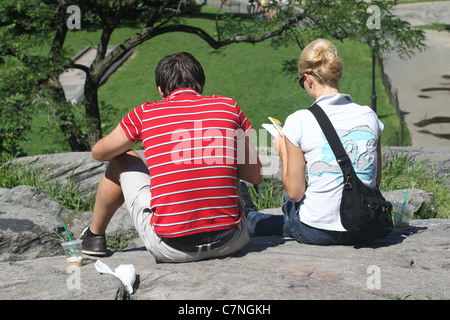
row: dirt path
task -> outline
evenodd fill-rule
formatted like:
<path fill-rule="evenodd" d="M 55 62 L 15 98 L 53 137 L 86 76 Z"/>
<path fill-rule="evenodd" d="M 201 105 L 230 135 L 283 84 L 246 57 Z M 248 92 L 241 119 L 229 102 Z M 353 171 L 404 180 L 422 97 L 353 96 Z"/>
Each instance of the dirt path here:
<path fill-rule="evenodd" d="M 419 147 L 450 147 L 450 32 L 442 31 L 426 30 L 426 50 L 421 53 L 417 52 L 415 56 L 407 60 L 400 59 L 395 52 L 384 54 L 384 68 L 392 82 L 392 86 L 398 90 L 399 105 L 405 116 L 405 122 L 411 134 L 412 146 Z M 430 24 L 433 22 L 450 24 L 450 0 L 449 1 L 435 2 L 400 5 L 394 10 L 398 16 L 414 25 Z"/>

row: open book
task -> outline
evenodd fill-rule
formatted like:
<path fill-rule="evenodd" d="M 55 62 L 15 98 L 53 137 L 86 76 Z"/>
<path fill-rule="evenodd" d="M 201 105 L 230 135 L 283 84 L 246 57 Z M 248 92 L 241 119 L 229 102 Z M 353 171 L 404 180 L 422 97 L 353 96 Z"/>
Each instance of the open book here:
<path fill-rule="evenodd" d="M 283 126 L 283 124 L 278 120 L 274 118 L 270 117 L 267 118 L 272 122 L 271 124 L 267 124 L 267 123 L 262 124 L 263 128 L 264 128 L 274 137 L 281 133 Z"/>

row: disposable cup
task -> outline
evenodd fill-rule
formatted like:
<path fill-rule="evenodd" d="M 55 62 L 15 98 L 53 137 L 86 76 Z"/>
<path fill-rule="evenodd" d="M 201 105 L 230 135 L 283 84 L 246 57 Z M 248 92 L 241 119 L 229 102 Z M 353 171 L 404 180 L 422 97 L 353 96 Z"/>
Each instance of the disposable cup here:
<path fill-rule="evenodd" d="M 394 227 L 399 228 L 405 228 L 409 227 L 410 221 L 415 207 L 411 204 L 407 204 L 403 205 L 403 203 L 393 203 L 393 213 Z"/>
<path fill-rule="evenodd" d="M 68 265 L 70 266 L 77 267 L 81 267 L 83 263 L 82 254 L 82 240 L 72 240 L 74 241 L 61 243 L 65 253 Z"/>

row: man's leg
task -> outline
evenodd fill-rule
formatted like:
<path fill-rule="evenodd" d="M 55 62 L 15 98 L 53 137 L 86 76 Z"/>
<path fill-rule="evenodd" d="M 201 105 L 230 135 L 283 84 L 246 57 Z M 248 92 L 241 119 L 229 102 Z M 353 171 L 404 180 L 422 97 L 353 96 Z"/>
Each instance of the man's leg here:
<path fill-rule="evenodd" d="M 134 151 L 131 150 L 127 152 L 111 159 L 99 183 L 97 190 L 91 225 L 82 234 L 81 239 L 83 239 L 83 252 L 89 254 L 98 255 L 102 255 L 106 254 L 106 242 L 104 238 L 106 229 L 112 217 L 117 210 L 124 203 L 124 199 L 120 182 L 120 176 L 126 169 L 132 166 L 145 166 L 139 155 Z"/>

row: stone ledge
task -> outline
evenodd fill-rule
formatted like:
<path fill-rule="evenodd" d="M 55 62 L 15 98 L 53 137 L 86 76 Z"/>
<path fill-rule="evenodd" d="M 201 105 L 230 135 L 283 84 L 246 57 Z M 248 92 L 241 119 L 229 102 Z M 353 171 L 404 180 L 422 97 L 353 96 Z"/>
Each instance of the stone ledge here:
<path fill-rule="evenodd" d="M 234 256 L 185 264 L 157 264 L 138 239 L 126 250 L 101 259 L 113 269 L 122 264 L 134 264 L 139 278 L 137 289 L 131 298 L 138 299 L 383 299 L 391 297 L 429 299 L 448 299 L 450 284 L 450 220 L 442 219 L 413 220 L 409 229 L 397 229 L 385 239 L 374 243 L 370 246 L 357 248 L 341 246 L 328 247 L 301 245 L 292 240 L 278 237 L 256 237 L 251 239 L 249 244 Z M 0 299 L 114 299 L 127 297 L 120 282 L 114 276 L 98 274 L 94 267 L 95 259 L 88 258 L 86 264 L 79 271 L 79 289 L 70 289 L 74 274 L 66 274 L 66 263 L 58 241 L 50 235 L 43 236 L 40 231 L 54 229 L 61 231 L 60 221 L 72 215 L 70 211 L 63 209 L 57 201 L 28 186 L 22 186 L 11 189 L 0 189 L 0 262 L 0 287 Z M 49 169 L 55 175 L 51 178 L 64 182 L 73 171 L 75 183 L 80 183 L 82 189 L 88 192 L 96 185 L 106 165 L 91 159 L 89 152 L 43 155 L 18 159 L 36 168 Z M 448 173 L 449 148 L 396 148 L 390 150 L 407 153 L 415 161 L 431 157 L 434 162 L 428 163 L 429 167 L 436 171 L 434 163 L 442 164 L 442 172 Z M 111 234 L 132 228 L 132 221 L 125 209 L 121 208 L 106 231 Z M 91 212 L 78 214 L 70 228 L 76 236 L 90 219 Z M 279 207 L 267 211 L 280 214 Z M 378 273 L 380 282 L 370 276 Z M 384 156 L 389 156 L 391 151 L 383 150 Z"/>
<path fill-rule="evenodd" d="M 386 299 L 399 298 L 422 299 L 448 299 L 450 284 L 450 220 L 431 219 L 427 220 L 414 220 L 410 228 L 396 230 L 385 239 L 365 247 L 301 245 L 292 240 L 278 237 L 253 237 L 247 246 L 231 257 L 179 264 L 158 264 L 143 247 L 117 252 L 100 260 L 105 263 L 113 270 L 121 264 L 134 264 L 138 278 L 132 299 L 179 299 L 183 300 L 202 299 L 212 300 L 232 299 L 268 300 L 325 299 Z M 95 259 L 88 258 L 85 265 L 79 269 L 79 274 L 68 273 L 64 256 L 0 263 L 0 299 L 105 299 L 130 298 L 125 295 L 120 281 L 112 275 L 98 273 L 94 268 Z"/>

